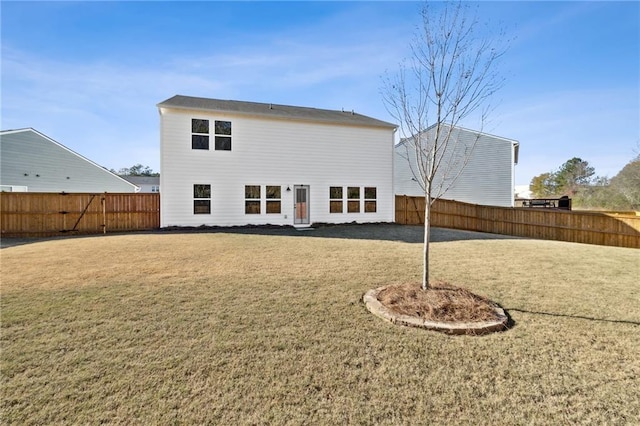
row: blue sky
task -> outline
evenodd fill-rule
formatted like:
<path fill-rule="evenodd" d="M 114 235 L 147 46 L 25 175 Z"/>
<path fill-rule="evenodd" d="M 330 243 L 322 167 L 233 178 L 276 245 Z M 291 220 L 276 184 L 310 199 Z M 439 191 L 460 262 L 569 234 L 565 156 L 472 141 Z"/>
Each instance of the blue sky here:
<path fill-rule="evenodd" d="M 0 126 L 3 130 L 32 127 L 106 168 L 118 169 L 141 163 L 159 171 L 159 119 L 156 104 L 176 94 L 356 111 L 377 118 L 393 122 L 381 99 L 382 79 L 386 71 L 394 72 L 402 60 L 410 56 L 409 45 L 419 21 L 419 3 L 415 2 L 15 2 L 1 1 L 1 96 Z M 516 184 L 528 184 L 533 176 L 555 169 L 574 156 L 588 161 L 600 176 L 613 176 L 640 150 L 640 2 L 506 2 L 479 2 L 480 19 L 505 30 L 512 43 L 499 68 L 507 81 L 492 103 L 496 106 L 484 131 L 520 141 L 520 161 L 516 169 Z"/>

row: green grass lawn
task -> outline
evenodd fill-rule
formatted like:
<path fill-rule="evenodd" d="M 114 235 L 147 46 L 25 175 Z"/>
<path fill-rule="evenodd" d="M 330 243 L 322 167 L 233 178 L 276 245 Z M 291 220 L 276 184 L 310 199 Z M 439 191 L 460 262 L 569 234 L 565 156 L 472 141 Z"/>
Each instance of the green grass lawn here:
<path fill-rule="evenodd" d="M 361 300 L 368 288 L 421 279 L 421 246 L 419 242 L 421 227 L 386 227 L 415 235 L 415 239 L 340 238 L 340 227 L 325 239 L 323 230 L 300 232 L 299 236 L 220 233 L 158 233 L 50 240 L 2 249 L 1 326 L 1 423 L 12 424 L 380 424 L 639 424 L 640 416 L 640 260 L 639 250 L 521 239 L 479 238 L 468 232 L 461 238 L 442 238 L 432 244 L 432 278 L 464 286 L 495 301 L 507 310 L 515 324 L 507 331 L 482 337 L 454 336 L 395 326 L 369 314 Z"/>

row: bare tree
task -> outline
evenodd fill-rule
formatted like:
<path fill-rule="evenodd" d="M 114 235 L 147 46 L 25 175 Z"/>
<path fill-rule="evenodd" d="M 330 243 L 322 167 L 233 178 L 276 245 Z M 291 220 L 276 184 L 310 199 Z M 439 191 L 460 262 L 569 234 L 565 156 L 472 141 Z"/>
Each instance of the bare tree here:
<path fill-rule="evenodd" d="M 491 108 L 487 101 L 503 84 L 504 80 L 496 71 L 498 61 L 506 50 L 502 42 L 504 38 L 502 32 L 495 38 L 483 34 L 477 16 L 471 13 L 468 5 L 461 2 L 434 5 L 425 2 L 421 11 L 422 25 L 411 45 L 411 59 L 401 64 L 397 74 L 385 78 L 382 93 L 387 110 L 399 122 L 402 142 L 406 149 L 406 158 L 412 173 L 425 195 L 424 260 L 422 289 L 429 289 L 429 255 L 431 208 L 434 202 L 446 193 L 467 164 L 480 134 L 472 142 L 459 140 L 456 128 L 466 119 L 477 117 L 481 132 Z"/>

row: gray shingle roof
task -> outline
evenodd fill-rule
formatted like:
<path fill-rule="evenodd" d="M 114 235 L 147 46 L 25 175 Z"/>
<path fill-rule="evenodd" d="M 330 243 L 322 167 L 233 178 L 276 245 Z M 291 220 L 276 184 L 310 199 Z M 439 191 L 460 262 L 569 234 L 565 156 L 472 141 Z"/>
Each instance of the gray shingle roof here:
<path fill-rule="evenodd" d="M 131 183 L 135 185 L 159 185 L 160 180 L 160 176 L 137 176 L 125 175 L 121 175 L 120 177 Z"/>
<path fill-rule="evenodd" d="M 303 120 L 349 125 L 357 125 L 390 128 L 397 128 L 394 124 L 349 111 L 326 110 L 313 108 L 261 103 L 230 100 L 223 100 L 177 95 L 158 104 L 157 106 L 171 108 L 208 111 L 219 111 L 247 115 L 254 115 L 286 119 Z"/>

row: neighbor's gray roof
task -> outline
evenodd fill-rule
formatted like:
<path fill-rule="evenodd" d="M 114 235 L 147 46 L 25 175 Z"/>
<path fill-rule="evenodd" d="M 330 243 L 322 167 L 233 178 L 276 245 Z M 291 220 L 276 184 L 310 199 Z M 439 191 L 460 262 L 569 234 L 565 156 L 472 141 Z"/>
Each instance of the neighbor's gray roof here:
<path fill-rule="evenodd" d="M 140 176 L 124 175 L 120 175 L 120 177 L 133 184 L 138 186 L 143 185 L 159 185 L 160 180 L 160 176 Z"/>
<path fill-rule="evenodd" d="M 212 99 L 177 95 L 158 104 L 157 106 L 182 109 L 210 111 L 220 111 L 248 115 L 256 115 L 289 119 L 328 122 L 336 124 L 357 125 L 391 128 L 397 128 L 394 124 L 349 111 L 328 110 L 312 108 L 252 102 Z"/>

